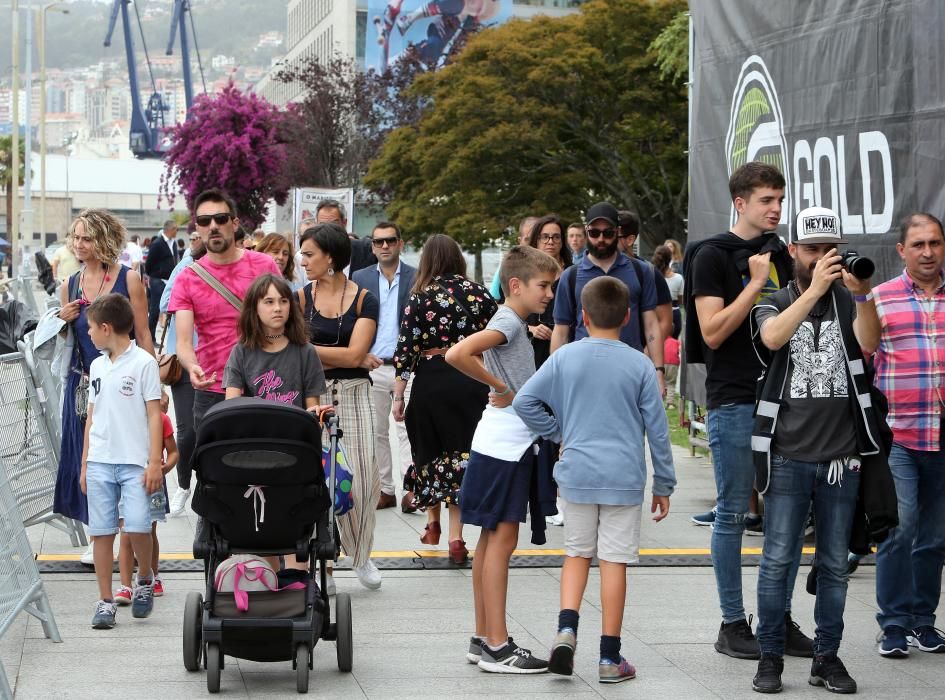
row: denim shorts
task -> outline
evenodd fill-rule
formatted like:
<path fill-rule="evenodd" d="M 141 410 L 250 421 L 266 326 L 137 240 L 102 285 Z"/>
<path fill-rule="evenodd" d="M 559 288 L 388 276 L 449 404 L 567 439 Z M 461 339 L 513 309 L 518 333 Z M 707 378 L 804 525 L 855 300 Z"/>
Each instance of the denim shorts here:
<path fill-rule="evenodd" d="M 119 502 L 123 501 L 124 519 L 124 531 L 131 533 L 151 533 L 150 501 L 143 482 L 145 468 L 139 465 L 121 464 L 108 464 L 88 461 L 86 475 L 89 517 L 88 533 L 93 536 L 104 536 L 118 533 Z"/>

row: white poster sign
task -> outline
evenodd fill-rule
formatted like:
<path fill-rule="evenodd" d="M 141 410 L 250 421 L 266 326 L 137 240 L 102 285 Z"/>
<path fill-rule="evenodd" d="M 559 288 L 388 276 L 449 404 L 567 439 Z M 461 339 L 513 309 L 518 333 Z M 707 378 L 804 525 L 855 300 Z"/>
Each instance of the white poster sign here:
<path fill-rule="evenodd" d="M 350 233 L 354 227 L 354 188 L 327 189 L 319 188 L 296 188 L 294 202 L 294 227 L 297 233 L 299 223 L 306 218 L 314 218 L 317 206 L 320 201 L 328 199 L 335 199 L 345 206 L 347 217 L 347 229 Z"/>

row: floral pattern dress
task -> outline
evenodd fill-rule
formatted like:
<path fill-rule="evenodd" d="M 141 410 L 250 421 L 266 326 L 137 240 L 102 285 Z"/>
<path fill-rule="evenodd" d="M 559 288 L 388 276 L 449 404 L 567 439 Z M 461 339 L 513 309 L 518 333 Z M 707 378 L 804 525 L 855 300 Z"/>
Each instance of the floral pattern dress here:
<path fill-rule="evenodd" d="M 416 504 L 423 509 L 441 502 L 456 504 L 476 425 L 487 402 L 488 387 L 466 376 L 446 363 L 442 354 L 425 355 L 426 351 L 446 349 L 484 328 L 497 310 L 497 305 L 485 288 L 460 276 L 436 277 L 424 290 L 412 295 L 403 313 L 397 349 L 394 360 L 397 376 L 405 380 L 415 374 L 405 420 L 414 460 L 405 477 L 404 490 L 413 492 Z"/>

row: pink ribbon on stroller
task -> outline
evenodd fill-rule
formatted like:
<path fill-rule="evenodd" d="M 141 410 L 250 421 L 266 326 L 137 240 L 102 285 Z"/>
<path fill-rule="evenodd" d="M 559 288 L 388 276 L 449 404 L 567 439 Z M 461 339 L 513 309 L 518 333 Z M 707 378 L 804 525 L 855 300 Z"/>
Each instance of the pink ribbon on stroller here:
<path fill-rule="evenodd" d="M 287 590 L 305 590 L 305 585 L 301 582 L 294 582 L 282 588 L 272 586 L 265 578 L 260 576 L 259 571 L 273 571 L 269 568 L 263 569 L 260 567 L 254 567 L 252 571 L 248 570 L 245 562 L 239 562 L 236 566 L 234 582 L 234 589 L 233 593 L 237 609 L 243 612 L 247 612 L 249 608 L 248 592 L 240 589 L 240 580 L 245 577 L 249 581 L 259 582 L 272 592 L 279 592 Z"/>

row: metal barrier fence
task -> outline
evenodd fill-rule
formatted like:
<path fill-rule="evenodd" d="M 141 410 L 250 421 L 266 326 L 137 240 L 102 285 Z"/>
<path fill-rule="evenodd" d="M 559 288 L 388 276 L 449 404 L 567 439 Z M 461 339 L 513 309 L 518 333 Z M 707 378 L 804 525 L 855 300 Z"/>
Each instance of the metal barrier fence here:
<path fill-rule="evenodd" d="M 45 636 L 55 642 L 62 642 L 53 613 L 44 589 L 12 487 L 5 470 L 0 468 L 0 639 L 6 633 L 19 613 L 25 611 L 41 621 Z M 0 665 L 0 697 L 12 698 L 13 694 L 1 662 Z"/>
<path fill-rule="evenodd" d="M 38 393 L 24 355 L 20 352 L 0 356 L 0 461 L 22 517 L 24 526 L 46 523 L 68 534 L 74 547 L 87 543 L 81 523 L 52 513 L 56 479 L 59 461 L 57 457 L 58 445 L 54 447 L 47 425 L 47 418 L 55 420 L 44 412 L 45 406 Z"/>

